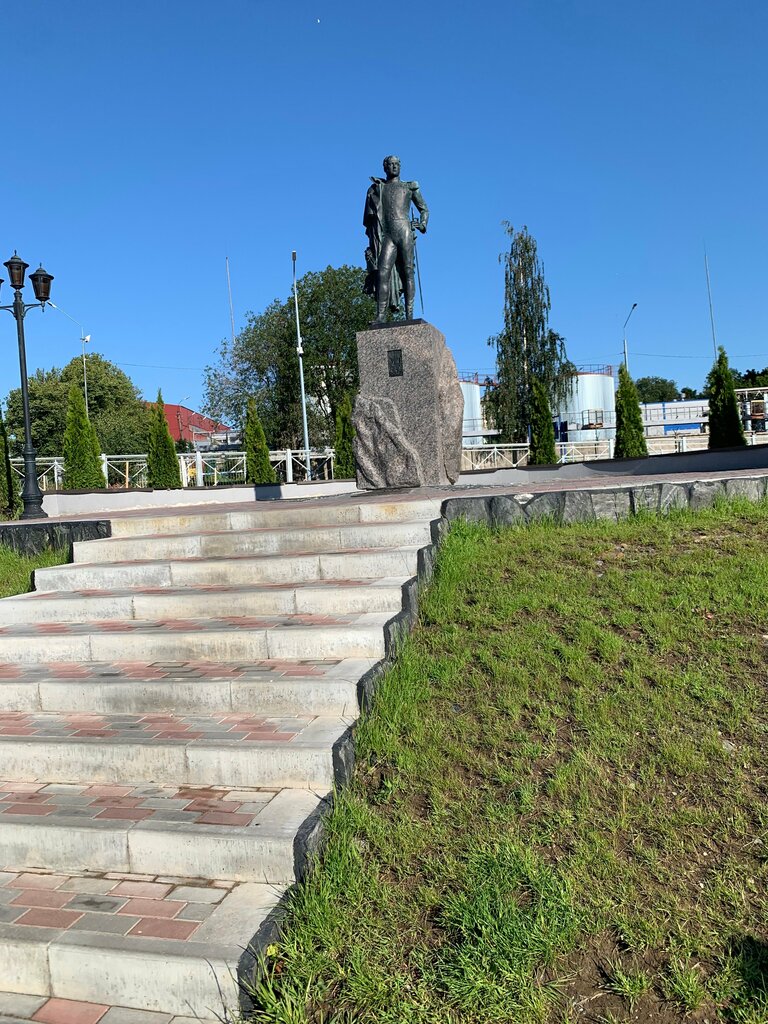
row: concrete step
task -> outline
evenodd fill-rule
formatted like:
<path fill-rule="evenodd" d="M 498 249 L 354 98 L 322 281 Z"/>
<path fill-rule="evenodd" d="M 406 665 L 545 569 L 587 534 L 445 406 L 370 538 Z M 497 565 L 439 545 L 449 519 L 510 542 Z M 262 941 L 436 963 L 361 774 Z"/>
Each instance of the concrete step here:
<path fill-rule="evenodd" d="M 321 798 L 309 790 L 230 789 L 226 788 L 104 784 L 89 785 L 10 782 L 0 784 L 0 862 L 5 870 L 133 872 L 287 884 L 296 878 L 294 846 L 296 833 L 310 816 L 318 811 Z"/>
<path fill-rule="evenodd" d="M 292 716 L 354 716 L 358 713 L 357 682 L 376 662 L 375 658 L 362 659 L 278 661 L 264 660 L 247 664 L 203 662 L 104 662 L 0 665 L 0 710 L 26 712 L 76 712 L 118 714 L 145 714 L 155 712 L 174 712 L 178 714 L 253 713 L 269 717 Z"/>
<path fill-rule="evenodd" d="M 237 968 L 243 954 L 283 893 L 280 886 L 248 882 L 209 881 L 165 874 L 160 876 L 84 873 L 5 872 L 0 875 L 1 920 L 0 929 L 0 962 L 5 993 L 20 993 L 180 1015 L 207 1019 L 236 1012 L 238 1003 Z"/>
<path fill-rule="evenodd" d="M 366 581 L 317 581 L 296 585 L 290 583 L 257 585 L 164 587 L 117 590 L 84 590 L 36 592 L 0 600 L 0 624 L 132 619 L 159 620 L 206 616 L 221 617 L 305 613 L 311 614 L 377 612 L 397 612 L 402 604 L 402 589 L 405 577 Z"/>
<path fill-rule="evenodd" d="M 130 537 L 150 535 L 264 529 L 289 526 L 293 527 L 382 522 L 399 522 L 437 519 L 440 515 L 440 499 L 401 500 L 393 502 L 357 498 L 354 502 L 321 503 L 311 500 L 288 508 L 283 502 L 277 507 L 254 507 L 246 509 L 173 512 L 151 514 L 143 513 L 112 517 L 112 537 Z"/>
<path fill-rule="evenodd" d="M 216 1019 L 194 1018 L 184 1015 L 145 1011 L 125 1007 L 15 993 L 0 991 L 0 1024 L 37 1024 L 41 1021 L 52 1022 L 56 1024 L 219 1024 Z"/>
<path fill-rule="evenodd" d="M 150 782 L 163 785 L 245 788 L 296 788 L 328 793 L 333 781 L 333 745 L 343 734 L 353 719 L 299 716 L 268 718 L 252 714 L 217 714 L 202 716 L 183 716 L 171 714 L 111 715 L 4 712 L 0 716 L 0 763 L 4 777 L 9 781 L 92 784 L 101 783 Z"/>
<path fill-rule="evenodd" d="M 255 554 L 306 553 L 366 549 L 384 547 L 423 546 L 430 541 L 430 524 L 427 520 L 418 522 L 358 524 L 335 526 L 291 527 L 232 532 L 218 532 L 130 537 L 76 542 L 73 546 L 73 563 L 80 564 L 110 563 L 123 561 L 223 557 L 241 554 Z"/>
<path fill-rule="evenodd" d="M 261 659 L 329 659 L 382 657 L 384 653 L 384 625 L 392 617 L 390 613 L 363 613 L 350 615 L 298 615 L 193 619 L 39 623 L 0 627 L 0 662 L 22 664 L 129 660 L 145 662 L 202 660 L 251 662 Z"/>
<path fill-rule="evenodd" d="M 403 577 L 410 578 L 416 574 L 419 545 L 399 548 L 382 548 L 354 551 L 285 555 L 247 555 L 203 559 L 147 560 L 105 565 L 71 564 L 36 570 L 34 576 L 35 590 L 48 592 L 64 590 L 183 587 L 199 585 L 243 585 L 310 582 L 321 580 L 361 580 Z"/>

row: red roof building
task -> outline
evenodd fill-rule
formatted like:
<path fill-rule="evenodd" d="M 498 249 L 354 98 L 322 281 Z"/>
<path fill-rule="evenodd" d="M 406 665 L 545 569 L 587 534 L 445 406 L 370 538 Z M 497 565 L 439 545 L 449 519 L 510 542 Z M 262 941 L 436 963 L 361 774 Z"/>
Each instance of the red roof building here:
<path fill-rule="evenodd" d="M 209 443 L 213 434 L 228 434 L 232 428 L 211 418 L 180 405 L 165 403 L 164 408 L 166 418 L 171 435 L 175 441 L 183 440 L 193 443 Z"/>

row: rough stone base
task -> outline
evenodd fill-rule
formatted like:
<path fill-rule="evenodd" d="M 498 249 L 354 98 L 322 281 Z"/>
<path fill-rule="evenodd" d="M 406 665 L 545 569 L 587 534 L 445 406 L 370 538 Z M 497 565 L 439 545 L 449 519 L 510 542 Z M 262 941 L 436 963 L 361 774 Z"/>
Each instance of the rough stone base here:
<path fill-rule="evenodd" d="M 424 320 L 387 325 L 357 334 L 360 389 L 353 415 L 358 488 L 364 489 L 442 485 L 456 482 L 459 475 L 461 458 L 463 399 L 454 361 L 441 332 Z"/>

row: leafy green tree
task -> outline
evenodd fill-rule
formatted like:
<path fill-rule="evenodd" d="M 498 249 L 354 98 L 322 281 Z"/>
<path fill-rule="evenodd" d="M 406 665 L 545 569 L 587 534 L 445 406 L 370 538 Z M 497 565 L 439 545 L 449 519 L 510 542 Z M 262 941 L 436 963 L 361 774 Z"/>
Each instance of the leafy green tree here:
<path fill-rule="evenodd" d="M 575 368 L 566 357 L 564 338 L 547 326 L 551 302 L 535 240 L 524 227 L 517 233 L 508 222 L 505 227 L 511 240 L 509 252 L 500 255 L 505 271 L 504 325 L 500 333 L 489 340 L 489 346 L 496 348 L 498 386 L 490 392 L 487 401 L 488 409 L 503 439 L 514 442 L 526 442 L 532 418 L 533 380 L 540 381 L 546 392 L 558 404 L 566 397 Z"/>
<path fill-rule="evenodd" d="M 696 399 L 702 397 L 702 396 L 696 389 L 687 387 L 683 387 L 681 390 L 681 396 L 684 401 L 691 401 Z"/>
<path fill-rule="evenodd" d="M 338 479 L 354 478 L 356 471 L 353 442 L 354 438 L 354 428 L 352 422 L 352 396 L 347 392 L 339 407 L 336 416 L 336 427 L 334 441 L 334 477 Z"/>
<path fill-rule="evenodd" d="M 91 416 L 91 420 L 101 443 L 102 450 L 107 454 L 116 455 L 145 454 L 148 450 L 151 417 L 150 410 L 142 400 L 134 405 L 126 405 L 114 410 L 105 409 Z"/>
<path fill-rule="evenodd" d="M 768 387 L 768 367 L 764 367 L 761 371 L 753 368 L 740 372 L 732 368 L 730 370 L 735 388 L 743 388 Z"/>
<path fill-rule="evenodd" d="M 93 426 L 87 418 L 83 393 L 79 385 L 74 382 L 70 386 L 67 405 L 66 424 L 63 439 L 64 477 L 63 481 L 65 489 L 76 490 L 102 489 L 106 487 L 106 482 L 101 468 L 99 443 Z"/>
<path fill-rule="evenodd" d="M 555 443 L 554 427 L 549 399 L 546 390 L 540 381 L 533 379 L 532 388 L 531 427 L 529 465 L 551 465 L 556 464 L 558 460 Z"/>
<path fill-rule="evenodd" d="M 648 453 L 638 396 L 635 385 L 623 364 L 619 367 L 619 382 L 616 397 L 616 432 L 614 452 L 614 458 L 634 458 L 647 457 Z"/>
<path fill-rule="evenodd" d="M 149 486 L 157 489 L 176 488 L 181 487 L 180 471 L 174 443 L 166 419 L 161 391 L 158 390 L 157 402 L 150 408 L 150 432 L 148 450 L 148 478 Z"/>
<path fill-rule="evenodd" d="M 248 399 L 246 417 L 243 435 L 243 444 L 246 455 L 246 482 L 252 484 L 272 484 L 276 482 L 276 474 L 269 458 L 269 451 L 258 411 L 256 400 L 252 397 Z"/>
<path fill-rule="evenodd" d="M 681 398 L 681 394 L 674 380 L 664 378 L 657 376 L 646 376 L 636 380 L 635 385 L 639 401 L 643 403 L 651 403 L 676 401 Z"/>
<path fill-rule="evenodd" d="M 0 409 L 0 519 L 13 519 L 18 517 L 22 507 L 20 497 L 19 478 L 12 468 L 10 458 L 10 450 L 6 433 L 5 424 Z"/>
<path fill-rule="evenodd" d="M 724 347 L 720 346 L 718 350 L 718 356 L 706 380 L 705 392 L 709 401 L 709 449 L 745 446 L 746 442 L 735 391 L 733 378 Z"/>
<path fill-rule="evenodd" d="M 270 448 L 303 448 L 303 433 L 293 297 L 283 300 L 275 299 L 261 314 L 248 313 L 246 327 L 231 341 L 221 342 L 216 366 L 207 367 L 205 411 L 218 420 L 243 423 L 248 398 L 254 395 Z M 328 443 L 333 439 L 337 410 L 346 393 L 358 390 L 356 333 L 367 328 L 375 316 L 375 302 L 362 291 L 366 271 L 352 266 L 328 267 L 323 271 L 304 274 L 298 282 L 306 392 L 308 397 L 308 423 L 311 443 Z"/>
<path fill-rule="evenodd" d="M 131 454 L 146 452 L 148 435 L 148 414 L 137 388 L 124 372 L 96 352 L 86 355 L 88 390 L 88 412 L 102 444 L 103 451 L 108 454 Z M 62 437 L 65 429 L 68 393 L 73 382 L 83 389 L 83 359 L 77 356 L 62 369 L 38 370 L 28 378 L 33 442 L 39 455 L 61 455 Z M 20 387 L 11 390 L 7 398 L 7 431 L 17 439 L 12 444 L 13 454 L 21 454 L 23 443 L 23 415 Z"/>

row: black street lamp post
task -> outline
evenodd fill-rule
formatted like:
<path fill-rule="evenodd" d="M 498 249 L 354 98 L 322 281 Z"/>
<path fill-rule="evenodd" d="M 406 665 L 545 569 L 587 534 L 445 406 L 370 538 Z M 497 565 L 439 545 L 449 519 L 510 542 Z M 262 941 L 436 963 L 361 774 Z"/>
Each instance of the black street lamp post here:
<path fill-rule="evenodd" d="M 24 507 L 20 519 L 43 518 L 48 517 L 43 508 L 43 495 L 38 482 L 36 462 L 36 453 L 32 440 L 28 390 L 24 328 L 24 319 L 28 310 L 39 306 L 43 311 L 50 296 L 50 285 L 53 277 L 41 267 L 30 276 L 37 302 L 25 304 L 22 295 L 25 272 L 29 266 L 15 253 L 4 265 L 9 272 L 10 284 L 14 291 L 13 305 L 0 306 L 4 310 L 10 311 L 16 320 L 18 341 L 25 439 L 23 452 L 25 471 L 21 497 Z"/>

